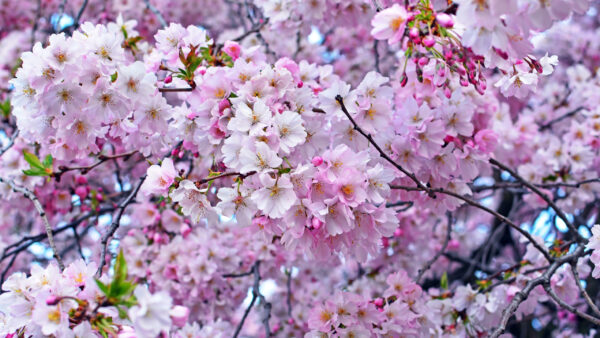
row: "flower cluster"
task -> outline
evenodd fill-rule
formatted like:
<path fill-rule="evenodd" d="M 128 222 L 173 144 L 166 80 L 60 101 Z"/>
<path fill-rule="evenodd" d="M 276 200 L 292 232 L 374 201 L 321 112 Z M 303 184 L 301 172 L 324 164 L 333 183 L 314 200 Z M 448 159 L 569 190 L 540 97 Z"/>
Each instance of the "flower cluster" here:
<path fill-rule="evenodd" d="M 135 44 L 137 34 L 133 29 L 135 22 L 119 22 L 106 26 L 85 23 L 71 38 L 62 33 L 50 36 L 48 47 L 43 48 L 38 42 L 31 52 L 24 53 L 22 66 L 11 83 L 14 87 L 13 103 L 15 116 L 24 138 L 42 145 L 57 159 L 68 160 L 84 157 L 90 153 L 98 153 L 102 144 L 108 140 L 119 140 L 133 149 L 140 149 L 147 155 L 162 149 L 170 141 L 163 137 L 157 142 L 153 141 L 155 132 L 166 131 L 171 112 L 171 108 L 157 90 L 155 76 L 146 72 L 142 63 L 134 60 L 132 52 L 140 47 Z"/>

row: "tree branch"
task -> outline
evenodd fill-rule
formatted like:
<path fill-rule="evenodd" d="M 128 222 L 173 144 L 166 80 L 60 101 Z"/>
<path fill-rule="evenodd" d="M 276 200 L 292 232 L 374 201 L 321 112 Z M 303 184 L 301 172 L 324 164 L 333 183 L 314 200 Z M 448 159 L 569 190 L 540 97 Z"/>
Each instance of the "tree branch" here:
<path fill-rule="evenodd" d="M 49 244 L 53 252 L 53 255 L 56 260 L 61 271 L 64 270 L 64 265 L 61 258 L 58 253 L 54 240 L 52 228 L 46 216 L 46 213 L 43 207 L 33 192 L 24 187 L 17 186 L 13 181 L 7 180 L 0 177 L 0 183 L 4 183 L 11 187 L 14 192 L 18 192 L 23 194 L 23 196 L 31 200 L 43 221 L 45 228 Z"/>
<path fill-rule="evenodd" d="M 168 26 L 167 23 L 162 15 L 158 9 L 150 3 L 150 0 L 144 0 L 144 2 L 146 5 L 146 6 L 157 18 L 162 27 L 162 28 L 166 28 Z"/>
<path fill-rule="evenodd" d="M 106 262 L 106 257 L 108 242 L 109 240 L 114 234 L 120 225 L 120 221 L 122 217 L 127 206 L 133 202 L 142 185 L 146 178 L 146 175 L 141 177 L 139 182 L 135 188 L 131 192 L 127 198 L 120 203 L 118 207 L 118 211 L 117 216 L 113 221 L 110 227 L 106 233 L 102 236 L 101 241 L 101 253 L 99 265 L 96 275 L 100 277 L 103 268 Z"/>
<path fill-rule="evenodd" d="M 419 270 L 418 275 L 415 281 L 419 283 L 424 274 L 425 274 L 437 260 L 445 251 L 448 245 L 451 236 L 453 220 L 450 212 L 447 212 L 447 217 L 448 221 L 446 235 L 444 242 L 441 249 Z"/>

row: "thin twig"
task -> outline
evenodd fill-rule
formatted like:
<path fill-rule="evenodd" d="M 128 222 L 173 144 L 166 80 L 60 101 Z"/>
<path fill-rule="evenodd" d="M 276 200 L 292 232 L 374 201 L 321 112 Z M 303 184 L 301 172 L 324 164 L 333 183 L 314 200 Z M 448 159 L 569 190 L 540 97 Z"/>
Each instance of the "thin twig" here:
<path fill-rule="evenodd" d="M 161 92 L 190 92 L 194 90 L 195 89 L 191 87 L 181 88 L 174 88 L 165 87 L 161 88 L 158 88 L 158 91 Z"/>
<path fill-rule="evenodd" d="M 496 211 L 485 206 L 472 199 L 454 192 L 441 188 L 437 188 L 433 189 L 427 188 L 432 193 L 440 193 L 455 197 L 465 202 L 470 205 L 480 209 L 489 213 L 497 218 L 501 221 L 506 223 L 521 234 L 528 239 L 531 244 L 539 251 L 543 254 L 546 259 L 550 262 L 554 260 L 552 256 L 532 237 L 532 235 L 509 219 Z M 422 189 L 415 187 L 409 187 L 403 186 L 391 185 L 390 187 L 393 189 L 400 189 L 410 191 L 421 191 Z"/>
<path fill-rule="evenodd" d="M 344 103 L 342 96 L 338 94 L 335 98 L 340 105 L 343 112 L 345 114 L 352 124 L 354 129 L 366 138 L 370 144 L 372 144 L 383 158 L 407 176 L 416 184 L 419 189 L 427 192 L 431 198 L 435 198 L 435 194 L 431 193 L 431 189 L 427 187 L 412 173 L 405 169 L 389 157 L 372 138 L 371 135 L 367 134 L 360 128 L 356 122 L 352 117 L 348 111 Z"/>
<path fill-rule="evenodd" d="M 576 264 L 576 262 L 572 262 L 571 265 L 571 270 L 573 274 L 576 283 L 578 287 L 586 302 L 590 308 L 596 315 L 600 316 L 600 310 L 595 304 L 581 283 L 581 280 L 577 271 Z"/>
<path fill-rule="evenodd" d="M 445 251 L 448 245 L 451 236 L 453 220 L 451 212 L 447 212 L 447 216 L 448 220 L 446 235 L 444 242 L 441 249 L 419 270 L 416 280 L 415 280 L 418 284 L 425 273 L 426 273 L 437 260 Z"/>
<path fill-rule="evenodd" d="M 559 258 L 550 265 L 546 271 L 536 278 L 529 280 L 523 289 L 515 294 L 510 304 L 503 311 L 499 326 L 493 332 L 490 337 L 493 338 L 498 338 L 506 329 L 509 320 L 523 301 L 527 299 L 532 290 L 539 285 L 550 283 L 550 279 L 557 269 L 565 263 L 578 258 L 584 253 L 584 246 L 578 246 L 573 253 L 567 255 Z"/>
<path fill-rule="evenodd" d="M 33 192 L 24 187 L 17 186 L 13 181 L 7 180 L 0 177 L 0 183 L 4 183 L 11 187 L 14 192 L 18 192 L 23 194 L 23 196 L 31 200 L 43 221 L 45 228 L 49 244 L 53 252 L 53 255 L 56 260 L 61 271 L 64 270 L 64 265 L 62 260 L 58 253 L 54 240 L 52 227 L 51 226 L 46 215 L 46 213 L 42 205 L 37 198 Z"/>
<path fill-rule="evenodd" d="M 569 117 L 573 116 L 580 111 L 586 108 L 583 107 L 579 107 L 569 112 L 542 125 L 539 128 L 540 131 L 546 130 L 556 123 L 557 123 Z"/>
<path fill-rule="evenodd" d="M 166 21 L 158 9 L 150 3 L 150 0 L 144 0 L 146 6 L 157 18 L 162 27 L 163 28 L 167 28 L 167 26 L 168 26 Z"/>
<path fill-rule="evenodd" d="M 256 261 L 251 270 L 249 274 L 254 274 L 254 283 L 252 289 L 252 296 L 251 300 L 235 330 L 233 337 L 236 338 L 238 337 L 251 310 L 257 299 L 262 303 L 266 310 L 266 315 L 263 321 L 265 328 L 265 336 L 270 338 L 271 333 L 269 324 L 271 305 L 264 297 L 260 292 L 260 282 L 261 278 L 259 269 L 260 261 Z"/>
<path fill-rule="evenodd" d="M 84 11 L 85 11 L 86 8 L 88 3 L 88 0 L 84 0 L 83 3 L 78 12 L 75 19 L 74 29 L 77 29 L 80 25 L 80 21 Z"/>
<path fill-rule="evenodd" d="M 13 134 L 9 140 L 9 141 L 7 144 L 7 145 L 0 149 L 0 156 L 1 156 L 13 146 L 15 141 L 19 134 L 19 130 L 17 128 L 13 133 Z"/>
<path fill-rule="evenodd" d="M 106 233 L 102 236 L 101 243 L 101 253 L 99 265 L 96 275 L 100 277 L 103 268 L 106 262 L 106 257 L 108 242 L 109 240 L 114 234 L 120 225 L 120 221 L 123 215 L 126 208 L 130 204 L 134 201 L 136 196 L 139 191 L 141 186 L 146 178 L 146 174 L 140 178 L 137 186 L 133 189 L 127 198 L 120 203 L 118 207 L 117 215 L 114 219 L 110 227 Z"/>
<path fill-rule="evenodd" d="M 560 299 L 553 289 L 552 289 L 549 281 L 545 281 L 543 284 L 543 288 L 550 297 L 563 308 L 572 313 L 578 316 L 591 322 L 596 325 L 600 325 L 600 319 L 583 312 L 571 305 Z"/>
<path fill-rule="evenodd" d="M 292 273 L 291 269 L 289 270 L 286 269 L 287 280 L 286 285 L 287 283 L 287 309 L 288 317 L 292 319 L 292 307 L 291 302 L 292 294 L 291 287 Z"/>
<path fill-rule="evenodd" d="M 545 201 L 556 213 L 565 223 L 569 229 L 573 232 L 580 242 L 586 243 L 587 241 L 577 230 L 561 209 L 545 194 L 537 188 L 537 187 L 530 183 L 513 170 L 507 166 L 490 157 L 489 162 L 505 171 L 509 172 L 511 176 L 516 179 Z"/>

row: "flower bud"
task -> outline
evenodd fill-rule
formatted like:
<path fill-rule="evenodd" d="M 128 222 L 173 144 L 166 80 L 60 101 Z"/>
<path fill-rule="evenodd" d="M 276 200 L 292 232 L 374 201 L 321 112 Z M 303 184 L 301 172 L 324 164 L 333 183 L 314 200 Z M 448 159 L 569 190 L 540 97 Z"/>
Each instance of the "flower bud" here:
<path fill-rule="evenodd" d="M 400 80 L 401 87 L 405 87 L 408 81 L 408 79 L 406 73 L 403 73 L 402 77 L 401 78 L 401 82 Z"/>
<path fill-rule="evenodd" d="M 185 223 L 181 225 L 180 230 L 181 233 L 183 238 L 185 239 L 192 231 L 192 228 L 187 224 Z"/>
<path fill-rule="evenodd" d="M 50 295 L 46 300 L 46 304 L 50 306 L 56 305 L 60 302 L 61 298 L 54 295 Z"/>
<path fill-rule="evenodd" d="M 188 308 L 184 306 L 176 305 L 169 312 L 169 314 L 172 320 L 173 324 L 179 327 L 184 327 L 187 322 L 189 315 L 190 312 Z"/>
<path fill-rule="evenodd" d="M 398 228 L 394 231 L 394 235 L 395 237 L 399 237 L 403 236 L 404 232 L 402 229 Z"/>
<path fill-rule="evenodd" d="M 427 36 L 422 39 L 422 43 L 424 46 L 429 48 L 434 46 L 436 41 L 434 37 L 430 35 Z"/>
<path fill-rule="evenodd" d="M 86 177 L 82 175 L 76 178 L 76 183 L 79 185 L 84 185 L 88 183 L 86 182 L 88 182 Z"/>
<path fill-rule="evenodd" d="M 323 162 L 323 161 L 322 157 L 318 156 L 314 156 L 316 157 L 313 157 L 312 161 L 311 161 L 314 166 L 316 167 L 320 166 Z"/>
<path fill-rule="evenodd" d="M 324 223 L 322 221 L 315 217 L 313 217 L 311 223 L 313 227 L 313 228 L 317 230 L 321 228 Z"/>
<path fill-rule="evenodd" d="M 409 37 L 414 40 L 415 39 L 419 37 L 420 33 L 418 28 L 414 27 L 411 27 L 409 31 Z"/>
<path fill-rule="evenodd" d="M 164 80 L 164 83 L 167 84 L 171 83 L 173 78 L 172 79 L 172 75 L 168 75 Z"/>
<path fill-rule="evenodd" d="M 439 25 L 445 28 L 452 28 L 454 24 L 453 18 L 449 15 L 445 13 L 437 13 L 436 16 L 436 20 Z"/>
<path fill-rule="evenodd" d="M 75 190 L 75 194 L 79 196 L 81 200 L 85 199 L 88 193 L 87 188 L 84 186 L 78 186 Z"/>
<path fill-rule="evenodd" d="M 383 298 L 379 298 L 375 299 L 373 303 L 374 303 L 374 305 L 378 307 L 382 307 L 384 305 L 384 301 Z"/>

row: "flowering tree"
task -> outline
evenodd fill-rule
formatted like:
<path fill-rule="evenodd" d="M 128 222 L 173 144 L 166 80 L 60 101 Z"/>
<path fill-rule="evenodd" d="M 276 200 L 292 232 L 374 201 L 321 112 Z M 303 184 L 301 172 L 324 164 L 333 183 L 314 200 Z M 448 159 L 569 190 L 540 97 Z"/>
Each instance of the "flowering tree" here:
<path fill-rule="evenodd" d="M 76 0 L 0 1 L 0 285 L 0 334 L 9 337 L 405 337 L 593 336 L 600 319 L 598 292 L 600 288 L 600 226 L 596 225 L 600 187 L 600 18 L 600 2 L 588 0 L 330 0 L 124 1 Z"/>

